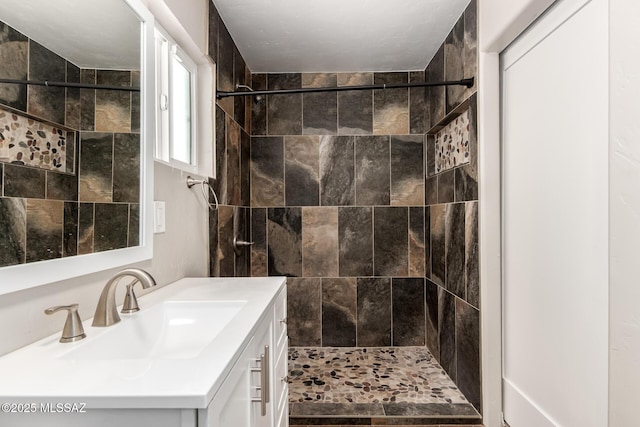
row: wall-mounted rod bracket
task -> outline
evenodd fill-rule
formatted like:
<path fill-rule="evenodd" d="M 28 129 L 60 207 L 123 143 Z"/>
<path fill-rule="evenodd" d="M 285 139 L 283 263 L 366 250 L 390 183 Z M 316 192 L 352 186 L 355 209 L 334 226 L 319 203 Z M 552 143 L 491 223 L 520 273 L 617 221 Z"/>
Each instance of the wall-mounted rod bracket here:
<path fill-rule="evenodd" d="M 9 84 L 21 84 L 54 87 L 63 87 L 85 89 L 111 90 L 118 91 L 140 92 L 140 88 L 134 87 L 123 86 L 90 84 L 67 82 L 37 81 L 39 80 L 22 80 L 16 79 L 0 78 L 0 83 Z"/>

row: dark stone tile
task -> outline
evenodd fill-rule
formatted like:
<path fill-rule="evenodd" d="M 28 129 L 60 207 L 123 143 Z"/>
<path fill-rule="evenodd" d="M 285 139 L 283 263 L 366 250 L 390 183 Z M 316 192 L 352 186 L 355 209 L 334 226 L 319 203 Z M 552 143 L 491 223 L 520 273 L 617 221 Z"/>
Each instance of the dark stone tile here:
<path fill-rule="evenodd" d="M 213 182 L 213 188 L 218 197 L 219 203 L 224 205 L 228 204 L 227 197 L 227 161 L 226 122 L 226 114 L 217 104 L 215 108 L 216 132 L 215 146 L 216 154 L 216 176 Z"/>
<path fill-rule="evenodd" d="M 338 207 L 306 207 L 302 209 L 302 236 L 303 258 L 302 262 L 303 266 L 303 276 L 308 277 L 338 277 L 339 256 L 338 243 Z"/>
<path fill-rule="evenodd" d="M 27 90 L 28 96 L 28 112 L 34 115 L 56 123 L 63 124 L 65 121 L 65 89 L 60 87 L 29 86 Z M 65 81 L 66 69 L 66 62 L 63 58 L 34 41 L 29 39 L 29 79 L 34 80 L 45 80 L 61 82 Z"/>
<path fill-rule="evenodd" d="M 367 417 L 333 417 L 319 416 L 315 418 L 308 416 L 307 417 L 301 416 L 290 416 L 290 427 L 300 426 L 303 427 L 314 425 L 323 426 L 341 426 L 352 425 L 371 426 L 372 424 L 371 418 Z"/>
<path fill-rule="evenodd" d="M 0 198 L 0 266 L 6 266 L 25 263 L 26 245 L 26 223 L 27 219 L 26 204 L 23 199 L 15 198 Z"/>
<path fill-rule="evenodd" d="M 400 89 L 374 90 L 374 99 L 373 133 L 378 135 L 401 134 L 409 134 L 409 90 L 405 88 Z M 374 73 L 374 84 L 404 84 L 408 83 L 408 72 L 391 72 L 387 73 Z"/>
<path fill-rule="evenodd" d="M 62 257 L 62 245 L 64 206 L 63 201 L 55 201 L 28 199 L 26 205 L 27 209 L 26 234 L 26 263 L 59 258 Z"/>
<path fill-rule="evenodd" d="M 470 172 L 469 164 L 461 167 L 454 169 L 455 173 L 455 201 L 458 202 L 476 200 L 478 199 L 478 185 L 477 181 Z"/>
<path fill-rule="evenodd" d="M 241 204 L 241 188 L 240 165 L 240 138 L 241 128 L 228 114 L 226 117 L 226 143 L 227 183 L 227 204 L 237 206 Z"/>
<path fill-rule="evenodd" d="M 313 404 L 305 403 L 290 403 L 290 416 L 298 417 L 299 416 L 343 416 L 347 417 L 376 416 L 381 416 L 385 415 L 382 403 L 320 403 L 314 402 Z"/>
<path fill-rule="evenodd" d="M 445 54 L 445 80 L 459 80 L 465 77 L 464 72 L 464 16 L 461 16 L 456 23 L 446 39 L 444 48 Z M 447 114 L 462 102 L 465 91 L 464 86 L 447 86 Z"/>
<path fill-rule="evenodd" d="M 408 272 L 408 212 L 407 208 L 394 207 L 376 207 L 374 210 L 374 275 L 379 276 L 407 276 Z"/>
<path fill-rule="evenodd" d="M 95 203 L 95 218 L 94 251 L 99 252 L 127 247 L 128 237 L 128 204 Z"/>
<path fill-rule="evenodd" d="M 318 206 L 320 203 L 319 186 L 319 174 L 320 138 L 317 136 L 289 136 L 284 138 L 285 174 L 285 182 L 289 184 L 285 186 L 285 200 L 287 206 Z"/>
<path fill-rule="evenodd" d="M 465 298 L 465 204 L 463 203 L 446 204 L 445 221 L 445 241 L 446 263 L 446 274 L 445 285 L 446 289 L 463 299 Z"/>
<path fill-rule="evenodd" d="M 219 13 L 213 2 L 208 2 L 208 55 L 214 63 L 218 64 L 218 35 L 219 31 L 220 21 Z"/>
<path fill-rule="evenodd" d="M 461 167 L 456 169 L 455 180 L 455 197 L 456 201 L 469 201 L 478 199 L 478 155 L 477 132 L 477 97 L 475 94 L 470 97 L 469 112 L 469 143 L 470 163 Z"/>
<path fill-rule="evenodd" d="M 480 355 L 480 314 L 478 310 L 467 304 L 463 300 L 456 299 L 456 339 L 457 381 L 456 383 L 467 399 L 477 408 L 481 409 L 481 378 Z"/>
<path fill-rule="evenodd" d="M 449 203 L 454 202 L 455 196 L 455 189 L 454 184 L 455 174 L 455 170 L 449 170 L 438 175 L 438 203 Z"/>
<path fill-rule="evenodd" d="M 219 209 L 215 210 L 210 210 L 209 213 L 208 223 L 209 241 L 209 277 L 220 277 L 219 271 L 218 248 L 218 221 Z"/>
<path fill-rule="evenodd" d="M 338 133 L 341 135 L 365 135 L 373 133 L 373 92 L 369 90 L 360 90 L 358 91 L 350 91 L 338 92 Z M 350 86 L 373 85 L 373 73 L 344 73 L 338 75 L 338 86 Z"/>
<path fill-rule="evenodd" d="M 308 93 L 303 95 L 303 134 L 312 135 L 319 135 L 323 134 L 334 135 L 337 133 L 337 92 L 327 92 L 325 93 Z"/>
<path fill-rule="evenodd" d="M 410 135 L 406 136 L 391 136 L 391 204 L 410 206 L 424 205 L 424 198 L 425 194 L 424 185 L 424 160 L 423 156 L 424 152 L 423 139 L 423 135 Z"/>
<path fill-rule="evenodd" d="M 80 144 L 80 155 L 81 159 L 78 173 L 80 186 L 79 189 L 79 195 L 80 201 L 103 202 L 112 202 L 113 134 L 105 133 L 82 132 Z"/>
<path fill-rule="evenodd" d="M 390 159 L 389 136 L 356 136 L 355 141 L 356 185 L 356 205 L 390 205 Z"/>
<path fill-rule="evenodd" d="M 217 87 L 218 91 L 226 91 L 230 92 L 235 90 L 233 70 L 234 66 L 234 43 L 230 34 L 224 23 L 220 18 L 218 30 L 218 61 L 216 62 L 217 68 Z M 231 116 L 234 116 L 234 101 L 233 96 L 218 100 L 217 102 L 224 111 Z"/>
<path fill-rule="evenodd" d="M 356 278 L 322 278 L 322 346 L 353 347 L 356 345 Z"/>
<path fill-rule="evenodd" d="M 46 183 L 47 187 L 46 194 L 46 199 L 51 199 L 71 201 L 78 201 L 78 176 L 48 171 L 47 172 Z"/>
<path fill-rule="evenodd" d="M 392 278 L 393 346 L 425 346 L 425 303 L 424 278 Z"/>
<path fill-rule="evenodd" d="M 436 358 L 439 362 L 440 358 L 439 329 L 439 293 L 438 291 L 439 287 L 431 281 L 427 279 L 426 282 L 426 344 L 430 351 Z"/>
<path fill-rule="evenodd" d="M 267 210 L 263 208 L 251 208 L 251 241 L 254 242 L 251 248 L 251 276 L 256 277 L 264 277 L 268 276 L 267 247 L 267 219 L 266 221 Z"/>
<path fill-rule="evenodd" d="M 219 277 L 235 277 L 235 254 L 233 246 L 233 218 L 234 208 L 230 206 L 220 206 L 218 210 L 218 251 Z"/>
<path fill-rule="evenodd" d="M 76 151 L 78 146 L 78 141 L 80 134 L 79 132 L 67 132 L 66 143 L 66 172 L 68 173 L 77 174 L 78 167 L 79 155 L 76 155 Z"/>
<path fill-rule="evenodd" d="M 440 357 L 439 362 L 453 381 L 457 382 L 456 371 L 456 352 L 455 303 L 456 297 L 440 287 L 438 291 L 439 307 L 438 325 L 439 327 Z"/>
<path fill-rule="evenodd" d="M 78 249 L 78 202 L 64 202 L 63 223 L 63 243 L 62 248 L 63 252 L 61 256 L 65 257 L 77 255 Z"/>
<path fill-rule="evenodd" d="M 4 197 L 11 197 L 34 198 L 45 199 L 45 189 L 46 173 L 44 170 L 16 165 L 4 164 Z"/>
<path fill-rule="evenodd" d="M 425 147 L 426 169 L 426 176 L 431 177 L 435 175 L 435 164 L 436 152 L 435 135 L 426 135 Z"/>
<path fill-rule="evenodd" d="M 445 280 L 445 265 L 446 260 L 445 241 L 445 216 L 446 205 L 432 205 L 430 209 L 431 255 L 431 265 L 432 263 L 431 277 L 432 281 L 441 286 L 444 286 Z"/>
<path fill-rule="evenodd" d="M 246 66 L 244 59 L 237 48 L 234 43 L 233 55 L 234 59 L 234 89 L 240 85 L 246 85 L 251 82 L 247 81 L 245 72 Z M 245 111 L 246 107 L 246 102 L 251 102 L 252 97 L 246 97 L 242 96 L 233 98 L 234 104 L 234 120 L 238 123 L 241 128 L 246 129 L 247 127 Z"/>
<path fill-rule="evenodd" d="M 236 236 L 241 240 L 250 241 L 250 226 L 249 209 L 242 207 L 234 207 L 234 215 L 238 215 L 236 221 L 238 221 Z M 235 277 L 248 277 L 250 274 L 250 247 L 244 247 L 235 251 Z"/>
<path fill-rule="evenodd" d="M 426 179 L 425 182 L 425 205 L 434 205 L 438 203 L 438 177 L 434 176 Z"/>
<path fill-rule="evenodd" d="M 79 203 L 78 224 L 78 254 L 88 254 L 94 252 L 95 216 L 95 205 L 92 203 Z"/>
<path fill-rule="evenodd" d="M 291 346 L 321 346 L 322 305 L 321 292 L 321 278 L 287 278 L 287 328 Z"/>
<path fill-rule="evenodd" d="M 425 277 L 425 211 L 424 207 L 411 207 L 409 210 L 409 276 L 414 277 Z"/>
<path fill-rule="evenodd" d="M 283 137 L 251 137 L 251 207 L 285 206 L 284 175 L 284 158 Z"/>
<path fill-rule="evenodd" d="M 140 203 L 140 134 L 128 134 L 114 133 L 113 188 L 113 201 L 117 202 Z"/>
<path fill-rule="evenodd" d="M 264 96 L 261 101 L 256 101 L 254 97 L 250 102 L 251 106 L 251 135 L 267 135 L 267 103 Z M 267 74 L 254 74 L 252 77 L 252 88 L 257 91 L 260 90 L 267 90 Z"/>
<path fill-rule="evenodd" d="M 431 87 L 427 89 L 427 107 L 429 111 L 430 121 L 428 129 L 439 123 L 445 117 L 446 95 L 446 90 L 444 86 L 440 86 L 436 87 Z M 426 70 L 426 79 L 430 82 L 437 82 L 445 80 L 445 48 L 443 43 L 438 50 L 429 64 Z"/>
<path fill-rule="evenodd" d="M 78 130 L 80 129 L 81 112 L 80 101 L 80 88 L 72 88 L 70 87 L 65 89 L 66 94 L 65 120 L 64 124 L 69 127 Z M 80 83 L 80 68 L 69 62 L 66 62 L 66 82 L 73 83 Z"/>
<path fill-rule="evenodd" d="M 320 168 L 321 204 L 324 206 L 336 206 L 353 205 L 355 201 L 354 160 L 354 137 L 343 137 L 323 136 L 320 142 Z"/>
<path fill-rule="evenodd" d="M 344 277 L 369 276 L 373 275 L 373 245 L 372 208 L 368 207 L 343 207 L 338 210 L 339 260 L 339 275 Z"/>
<path fill-rule="evenodd" d="M 464 38 L 463 42 L 464 48 L 464 78 L 477 77 L 478 58 L 477 49 L 477 0 L 471 0 L 464 12 Z M 466 89 L 464 95 L 465 99 L 477 90 L 477 80 L 473 87 Z"/>
<path fill-rule="evenodd" d="M 425 277 L 430 279 L 432 274 L 431 249 L 431 209 L 429 206 L 425 206 L 424 211 L 424 237 L 425 235 L 424 244 L 424 257 L 425 263 L 424 272 Z"/>
<path fill-rule="evenodd" d="M 468 416 L 477 417 L 478 413 L 471 405 L 464 403 L 453 404 L 443 403 L 431 403 L 396 402 L 392 403 L 383 403 L 385 416 L 394 416 L 398 417 L 403 416 L 409 417 L 428 416 Z"/>
<path fill-rule="evenodd" d="M 465 205 L 465 269 L 466 295 L 466 301 L 476 307 L 480 307 L 479 294 L 480 288 L 479 265 L 478 220 L 478 202 L 468 202 Z"/>
<path fill-rule="evenodd" d="M 410 134 L 424 134 L 426 131 L 426 117 L 427 113 L 426 106 L 426 87 L 416 87 L 409 90 Z M 409 72 L 409 83 L 420 83 L 425 82 L 425 71 Z"/>
<path fill-rule="evenodd" d="M 251 150 L 251 139 L 248 133 L 241 129 L 240 148 L 240 174 L 241 196 L 241 202 L 242 206 L 249 207 L 251 198 L 250 189 L 250 182 L 251 170 L 250 165 L 251 160 L 250 156 Z"/>
<path fill-rule="evenodd" d="M 293 94 L 291 95 L 271 95 L 267 100 L 268 131 L 269 135 L 302 135 L 302 94 Z M 301 88 L 301 74 L 297 73 L 291 73 L 287 74 L 270 74 L 267 76 L 268 90 L 289 89 L 296 89 Z"/>
<path fill-rule="evenodd" d="M 297 277 L 302 276 L 302 208 L 268 208 L 268 215 L 267 229 L 268 235 L 268 263 L 270 276 L 292 276 Z"/>
<path fill-rule="evenodd" d="M 388 278 L 357 278 L 357 345 L 361 347 L 366 347 L 391 346 L 391 280 Z"/>
<path fill-rule="evenodd" d="M 29 42 L 27 37 L 5 23 L 0 22 L 0 62 L 2 66 L 0 69 L 0 78 L 16 79 L 23 80 L 28 78 L 28 58 Z M 0 103 L 17 109 L 23 111 L 27 111 L 27 85 L 4 84 L 0 84 Z"/>
<path fill-rule="evenodd" d="M 87 131 L 95 131 L 95 116 L 96 94 L 96 90 L 92 89 L 80 89 L 80 103 L 81 115 L 80 130 Z M 80 75 L 81 83 L 92 84 L 96 84 L 96 70 L 90 69 L 82 69 Z"/>
<path fill-rule="evenodd" d="M 129 227 L 127 247 L 140 246 L 140 204 L 133 204 L 129 204 Z"/>
<path fill-rule="evenodd" d="M 95 116 L 95 130 L 99 132 L 131 132 L 131 92 L 125 91 L 97 90 L 96 93 Z M 96 83 L 100 85 L 131 86 L 131 71 L 97 70 Z"/>
<path fill-rule="evenodd" d="M 131 132 L 140 133 L 141 113 L 141 109 L 140 92 L 131 92 Z M 131 83 L 132 87 L 141 87 L 141 82 L 140 71 L 131 71 Z"/>

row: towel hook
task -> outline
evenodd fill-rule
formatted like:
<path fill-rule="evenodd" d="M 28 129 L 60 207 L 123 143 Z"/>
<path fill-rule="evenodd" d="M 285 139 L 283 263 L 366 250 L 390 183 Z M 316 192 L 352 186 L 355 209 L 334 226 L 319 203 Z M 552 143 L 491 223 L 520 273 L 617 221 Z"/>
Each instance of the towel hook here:
<path fill-rule="evenodd" d="M 211 210 L 217 210 L 219 206 L 218 198 L 213 188 L 209 184 L 207 180 L 202 180 L 196 179 L 190 176 L 187 176 L 186 183 L 188 188 L 191 188 L 196 185 L 200 185 L 203 197 L 205 201 L 208 205 Z M 209 200 L 206 188 L 208 188 L 209 191 L 213 196 L 215 203 L 215 205 L 209 202 Z"/>

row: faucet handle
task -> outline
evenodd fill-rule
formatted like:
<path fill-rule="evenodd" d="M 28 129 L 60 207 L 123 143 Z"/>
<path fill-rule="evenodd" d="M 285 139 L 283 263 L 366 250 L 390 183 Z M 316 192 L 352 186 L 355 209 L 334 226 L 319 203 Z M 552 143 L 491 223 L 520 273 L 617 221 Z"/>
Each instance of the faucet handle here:
<path fill-rule="evenodd" d="M 135 293 L 133 288 L 135 284 L 139 282 L 138 278 L 134 280 L 126 286 L 126 292 L 122 310 L 121 309 L 121 313 L 126 314 L 134 313 L 140 310 Z"/>
<path fill-rule="evenodd" d="M 78 313 L 78 304 L 70 304 L 72 305 L 58 306 L 51 307 L 44 310 L 45 314 L 50 315 L 59 311 L 64 310 L 68 311 L 66 320 L 63 328 L 62 335 L 59 341 L 62 343 L 74 342 L 82 339 L 86 337 L 81 320 Z"/>

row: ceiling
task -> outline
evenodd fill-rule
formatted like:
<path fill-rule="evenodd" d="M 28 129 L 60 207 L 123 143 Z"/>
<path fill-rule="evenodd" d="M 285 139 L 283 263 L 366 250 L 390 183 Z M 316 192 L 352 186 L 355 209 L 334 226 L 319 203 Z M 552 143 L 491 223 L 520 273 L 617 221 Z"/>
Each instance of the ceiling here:
<path fill-rule="evenodd" d="M 221 16 L 251 71 L 255 73 L 278 72 L 398 71 L 423 70 L 433 56 L 468 4 L 470 0 L 213 0 Z"/>

